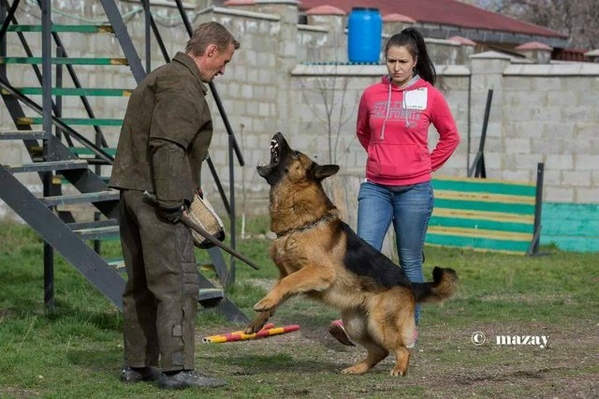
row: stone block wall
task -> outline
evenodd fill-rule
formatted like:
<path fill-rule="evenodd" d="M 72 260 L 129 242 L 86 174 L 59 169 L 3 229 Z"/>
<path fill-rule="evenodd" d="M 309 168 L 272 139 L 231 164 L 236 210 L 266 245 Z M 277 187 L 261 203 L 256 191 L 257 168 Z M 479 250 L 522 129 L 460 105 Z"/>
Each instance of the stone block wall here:
<path fill-rule="evenodd" d="M 270 137 L 277 131 L 284 132 L 294 147 L 309 154 L 322 163 L 335 162 L 341 165 L 343 173 L 361 176 L 366 156 L 355 138 L 355 121 L 358 101 L 363 89 L 386 73 L 385 65 L 348 65 L 343 17 L 336 15 L 312 18 L 317 25 L 300 25 L 296 0 L 257 0 L 223 7 L 189 8 L 187 13 L 195 24 L 215 19 L 231 30 L 242 44 L 232 61 L 214 83 L 244 157 L 245 168 L 235 160 L 235 192 L 245 203 L 236 207 L 250 213 L 264 213 L 268 187 L 255 171 L 255 166 L 267 162 Z M 438 173 L 465 176 L 478 150 L 488 89 L 494 89 L 484 152 L 487 178 L 535 182 L 537 162 L 545 162 L 545 200 L 578 203 L 599 203 L 599 95 L 599 64 L 564 63 L 544 65 L 524 64 L 499 53 L 470 54 L 474 48 L 451 41 L 427 40 L 439 77 L 439 86 L 446 96 L 463 139 L 456 153 Z M 188 35 L 175 7 L 152 2 L 152 11 L 170 56 L 184 48 Z M 68 55 L 93 56 L 121 56 L 119 44 L 112 35 L 79 36 L 67 42 L 67 35 L 63 35 Z M 83 87 L 109 87 L 134 88 L 135 82 L 127 66 L 80 69 Z M 99 1 L 52 1 L 56 23 L 75 23 L 74 16 L 84 18 L 88 23 L 106 20 Z M 214 100 L 210 97 L 216 131 L 210 156 L 226 189 L 229 185 L 229 139 Z M 119 1 L 127 28 L 145 66 L 144 17 L 140 2 Z M 127 98 L 97 98 L 93 103 L 98 118 L 120 118 L 124 114 Z M 27 155 L 18 143 L 1 143 L 0 162 L 9 164 L 26 162 Z M 12 85 L 33 85 L 37 79 L 21 66 L 9 66 L 8 75 Z M 17 17 L 22 24 L 39 22 L 39 10 L 26 4 L 19 9 Z M 0 108 L 0 129 L 13 131 L 14 125 L 3 104 Z M 161 65 L 165 60 L 153 40 L 150 58 L 151 69 Z M 81 105 L 74 99 L 64 99 L 65 109 L 83 115 Z M 104 128 L 110 146 L 115 146 L 118 139 L 118 128 Z M 8 54 L 19 54 L 22 50 L 14 35 L 9 37 Z M 24 177 L 28 186 L 40 185 L 37 176 Z M 215 196 L 216 186 L 207 184 L 206 191 Z M 39 42 L 32 40 L 34 53 L 40 54 Z M 431 128 L 431 146 L 435 145 L 436 132 Z M 92 129 L 82 128 L 89 139 L 93 137 Z M 205 182 L 213 181 L 204 167 Z"/>

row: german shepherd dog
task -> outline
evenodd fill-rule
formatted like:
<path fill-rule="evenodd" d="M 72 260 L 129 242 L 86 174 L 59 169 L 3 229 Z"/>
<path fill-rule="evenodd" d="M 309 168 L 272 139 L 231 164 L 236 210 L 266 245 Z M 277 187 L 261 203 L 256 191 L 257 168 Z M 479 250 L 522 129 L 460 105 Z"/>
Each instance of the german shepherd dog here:
<path fill-rule="evenodd" d="M 281 132 L 272 137 L 270 148 L 270 164 L 257 167 L 258 174 L 270 184 L 270 227 L 277 237 L 272 243 L 270 254 L 281 274 L 269 293 L 254 305 L 254 309 L 259 314 L 245 329 L 245 333 L 254 333 L 261 329 L 279 306 L 292 295 L 304 294 L 339 310 L 347 333 L 352 341 L 368 350 L 365 359 L 343 370 L 342 374 L 363 374 L 393 352 L 397 362 L 389 373 L 394 376 L 406 374 L 410 356 L 409 348 L 414 345 L 414 312 L 416 302 L 439 302 L 452 296 L 457 291 L 458 279 L 453 269 L 434 267 L 433 282 L 410 283 L 403 270 L 381 253 L 360 238 L 338 215 L 338 211 L 326 194 L 322 186 L 322 180 L 338 172 L 339 165 L 318 165 L 303 153 L 291 149 Z"/>

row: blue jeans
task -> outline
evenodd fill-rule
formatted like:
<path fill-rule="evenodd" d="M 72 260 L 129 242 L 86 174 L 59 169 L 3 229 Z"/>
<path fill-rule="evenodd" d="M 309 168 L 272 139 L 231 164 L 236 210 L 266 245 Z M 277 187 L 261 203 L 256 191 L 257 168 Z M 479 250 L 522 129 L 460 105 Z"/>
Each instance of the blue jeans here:
<path fill-rule="evenodd" d="M 386 234 L 392 221 L 396 237 L 396 244 L 400 265 L 411 282 L 423 282 L 422 264 L 423 260 L 423 250 L 426 232 L 433 208 L 434 197 L 431 183 L 427 182 L 406 186 L 384 186 L 366 181 L 361 184 L 358 197 L 358 209 L 357 234 L 372 246 L 380 251 Z M 417 324 L 420 316 L 420 306 L 416 305 L 415 319 Z"/>

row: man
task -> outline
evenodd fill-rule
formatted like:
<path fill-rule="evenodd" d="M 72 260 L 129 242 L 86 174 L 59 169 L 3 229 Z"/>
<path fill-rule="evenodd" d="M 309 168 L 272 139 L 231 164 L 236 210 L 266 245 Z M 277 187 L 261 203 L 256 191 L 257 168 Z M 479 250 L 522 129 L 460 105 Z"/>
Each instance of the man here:
<path fill-rule="evenodd" d="M 194 192 L 200 188 L 200 167 L 207 154 L 212 135 L 211 115 L 205 96 L 208 90 L 205 84 L 223 73 L 239 44 L 227 29 L 217 22 L 209 22 L 197 26 L 184 52 L 177 53 L 172 61 L 150 73 L 131 95 L 126 112 L 109 185 L 120 190 L 120 229 L 122 249 L 128 278 L 123 296 L 124 342 L 124 367 L 120 379 L 125 382 L 158 381 L 159 388 L 178 389 L 190 387 L 210 387 L 224 385 L 224 380 L 206 377 L 194 370 L 194 341 L 199 279 L 191 233 L 179 220 L 182 214 L 191 202 Z M 155 194 L 156 202 L 151 204 L 144 197 L 144 190 Z M 160 360 L 161 372 L 157 369 Z"/>

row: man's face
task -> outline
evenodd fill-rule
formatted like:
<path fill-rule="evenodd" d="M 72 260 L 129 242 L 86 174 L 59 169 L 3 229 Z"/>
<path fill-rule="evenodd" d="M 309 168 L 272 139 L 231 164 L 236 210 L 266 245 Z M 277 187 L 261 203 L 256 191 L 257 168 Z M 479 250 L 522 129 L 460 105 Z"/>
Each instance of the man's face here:
<path fill-rule="evenodd" d="M 200 69 L 200 74 L 203 82 L 210 83 L 216 76 L 224 74 L 226 65 L 230 62 L 235 51 L 235 46 L 231 43 L 226 49 L 220 49 L 215 45 L 211 45 L 207 48 L 205 57 L 201 65 L 199 65 Z"/>

